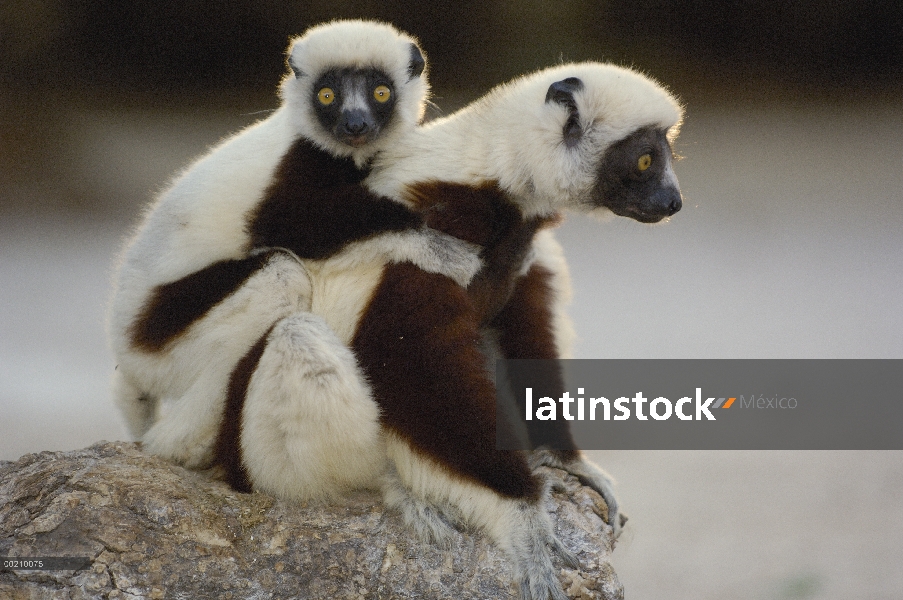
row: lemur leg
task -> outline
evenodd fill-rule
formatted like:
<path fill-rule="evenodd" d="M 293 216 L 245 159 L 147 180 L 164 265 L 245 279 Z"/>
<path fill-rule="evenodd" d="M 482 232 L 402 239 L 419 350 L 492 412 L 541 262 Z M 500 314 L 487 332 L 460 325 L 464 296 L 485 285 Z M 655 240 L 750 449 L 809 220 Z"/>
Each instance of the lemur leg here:
<path fill-rule="evenodd" d="M 304 311 L 282 319 L 252 348 L 232 374 L 224 425 L 240 425 L 221 428 L 216 461 L 226 466 L 229 482 L 240 490 L 252 481 L 255 488 L 283 497 L 301 500 L 336 497 L 351 489 L 365 487 L 376 488 L 385 469 L 385 456 L 377 406 L 351 352 L 319 316 Z"/>
<path fill-rule="evenodd" d="M 387 450 L 390 461 L 397 470 L 399 491 L 394 492 L 407 499 L 414 508 L 401 507 L 409 512 L 427 510 L 434 520 L 462 523 L 485 533 L 509 555 L 513 566 L 514 579 L 518 582 L 522 598 L 530 600 L 565 599 L 552 558 L 553 553 L 558 555 L 569 568 L 579 568 L 579 562 L 575 555 L 565 548 L 555 534 L 551 519 L 544 505 L 548 495 L 547 485 L 540 480 L 536 498 L 526 497 L 514 498 L 501 495 L 492 488 L 464 477 L 413 448 L 409 441 L 398 435 L 390 433 L 387 437 Z M 442 516 L 434 515 L 437 510 Z"/>
<path fill-rule="evenodd" d="M 557 542 L 544 504 L 548 491 L 540 478 L 532 473 L 523 452 L 496 450 L 495 388 L 486 369 L 475 312 L 465 290 L 446 277 L 427 273 L 410 264 L 389 265 L 361 320 L 352 345 L 381 409 L 381 421 L 386 430 L 388 456 L 408 494 L 432 507 L 454 507 L 451 516 L 483 530 L 510 555 L 525 599 L 565 599 L 552 562 L 552 552 L 564 548 Z M 571 565 L 573 556 L 566 552 L 565 558 Z"/>
<path fill-rule="evenodd" d="M 227 383 L 235 365 L 254 343 L 279 317 L 310 308 L 311 283 L 306 268 L 288 252 L 270 249 L 266 255 L 246 259 L 257 261 L 253 269 L 214 305 L 205 308 L 157 353 L 147 352 L 140 356 L 140 370 L 150 374 L 148 385 L 151 394 L 160 399 L 154 422 L 142 437 L 146 450 L 193 468 L 209 466 L 221 419 Z M 184 285 L 182 293 L 170 297 L 173 304 L 197 303 L 198 289 Z M 149 320 L 164 321 L 165 315 L 150 314 Z M 155 309 L 163 312 L 169 306 L 163 303 Z"/>
<path fill-rule="evenodd" d="M 189 390 L 177 398 L 163 398 L 160 403 L 161 411 L 156 421 L 142 437 L 142 447 L 147 452 L 164 458 L 189 468 L 204 468 L 210 465 L 212 453 L 222 409 L 222 399 L 225 393 L 224 378 L 228 374 L 212 369 L 209 373 L 196 380 Z"/>
<path fill-rule="evenodd" d="M 562 344 L 560 340 L 563 327 L 556 321 L 563 312 L 561 305 L 562 286 L 556 280 L 557 272 L 537 262 L 517 283 L 509 301 L 491 323 L 503 358 L 511 359 L 556 359 L 560 356 Z M 608 507 L 608 521 L 617 537 L 626 518 L 620 515 L 612 480 L 604 471 L 586 459 L 573 442 L 566 420 L 541 422 L 535 421 L 525 422 L 532 447 L 538 448 L 529 459 L 533 468 L 541 465 L 562 469 L 578 477 L 584 485 L 588 485 L 602 496 Z M 541 396 L 560 397 L 564 390 L 563 379 L 555 364 L 550 362 L 545 366 L 551 371 L 543 378 L 550 388 L 542 391 Z M 505 386 L 506 381 L 496 383 Z"/>

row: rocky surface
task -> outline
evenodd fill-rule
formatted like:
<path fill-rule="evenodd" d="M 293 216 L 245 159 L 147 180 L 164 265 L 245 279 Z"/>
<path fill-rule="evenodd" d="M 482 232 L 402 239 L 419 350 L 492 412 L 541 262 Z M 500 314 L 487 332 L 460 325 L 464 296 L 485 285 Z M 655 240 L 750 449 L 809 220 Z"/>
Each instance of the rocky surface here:
<path fill-rule="evenodd" d="M 377 495 L 362 493 L 339 505 L 322 506 L 288 503 L 263 494 L 241 494 L 202 473 L 189 471 L 142 453 L 133 443 L 99 443 L 81 451 L 28 454 L 13 462 L 0 462 L 0 557 L 84 556 L 90 558 L 90 568 L 77 571 L 0 570 L 0 597 L 13 599 L 152 598 L 471 598 L 475 599 L 508 598 L 517 595 L 503 554 L 479 534 L 459 533 L 450 552 L 413 540 L 397 516 L 383 511 Z M 560 569 L 560 580 L 570 598 L 623 598 L 623 591 L 609 562 L 612 547 L 611 530 L 602 520 L 607 508 L 599 496 L 562 471 L 547 470 L 558 488 L 548 506 L 562 541 L 579 555 L 582 570 Z"/>

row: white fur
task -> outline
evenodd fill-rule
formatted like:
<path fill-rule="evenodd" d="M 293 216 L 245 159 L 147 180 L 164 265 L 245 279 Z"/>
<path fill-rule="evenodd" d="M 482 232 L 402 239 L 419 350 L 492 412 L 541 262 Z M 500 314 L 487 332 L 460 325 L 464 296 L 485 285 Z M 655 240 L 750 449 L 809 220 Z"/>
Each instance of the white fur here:
<path fill-rule="evenodd" d="M 367 385 L 361 380 L 353 354 L 334 334 L 320 317 L 304 312 L 282 319 L 269 335 L 267 346 L 251 379 L 245 403 L 241 443 L 245 466 L 255 487 L 278 496 L 304 500 L 338 496 L 354 488 L 377 487 L 385 462 L 378 408 Z"/>

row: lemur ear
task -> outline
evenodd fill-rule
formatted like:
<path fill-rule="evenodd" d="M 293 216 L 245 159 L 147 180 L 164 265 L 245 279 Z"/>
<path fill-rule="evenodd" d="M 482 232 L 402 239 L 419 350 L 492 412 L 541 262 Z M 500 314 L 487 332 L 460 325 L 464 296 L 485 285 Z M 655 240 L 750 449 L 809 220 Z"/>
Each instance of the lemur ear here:
<path fill-rule="evenodd" d="M 410 43 L 410 61 L 408 67 L 409 81 L 421 75 L 425 68 L 425 60 L 419 47 L 414 43 Z"/>
<path fill-rule="evenodd" d="M 288 56 L 288 66 L 292 68 L 292 71 L 295 75 L 295 77 L 301 77 L 305 74 L 298 67 L 295 63 L 294 59 L 295 57 L 290 54 Z"/>
<path fill-rule="evenodd" d="M 583 89 L 583 82 L 579 78 L 570 77 L 551 84 L 547 92 L 545 100 L 546 103 L 553 102 L 567 108 L 569 113 L 569 117 L 563 128 L 563 137 L 567 147 L 572 147 L 576 145 L 582 136 L 583 132 L 579 122 L 579 113 L 573 93 Z"/>
<path fill-rule="evenodd" d="M 301 78 L 304 74 L 298 66 L 295 61 L 295 55 L 299 53 L 301 44 L 298 42 L 296 42 L 290 46 L 287 59 L 288 64 L 291 69 L 297 78 Z"/>

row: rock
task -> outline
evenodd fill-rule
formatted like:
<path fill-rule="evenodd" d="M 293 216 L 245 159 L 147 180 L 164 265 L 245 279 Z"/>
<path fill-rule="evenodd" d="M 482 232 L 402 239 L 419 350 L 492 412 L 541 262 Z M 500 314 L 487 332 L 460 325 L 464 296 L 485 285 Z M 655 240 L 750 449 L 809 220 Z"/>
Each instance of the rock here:
<path fill-rule="evenodd" d="M 376 493 L 359 493 L 340 505 L 295 504 L 261 494 L 242 494 L 202 473 L 190 471 L 142 453 L 135 444 L 103 442 L 80 451 L 28 454 L 14 462 L 0 462 L 0 557 L 89 557 L 90 568 L 76 571 L 0 570 L 0 597 L 13 599 L 260 598 L 509 598 L 516 595 L 505 556 L 480 534 L 460 533 L 449 552 L 412 539 L 397 515 L 385 512 Z M 623 598 L 623 591 L 609 562 L 612 547 L 611 530 L 601 519 L 607 508 L 599 496 L 562 471 L 547 470 L 557 489 L 548 505 L 561 540 L 581 558 L 582 570 L 561 569 L 560 580 L 570 598 Z"/>

